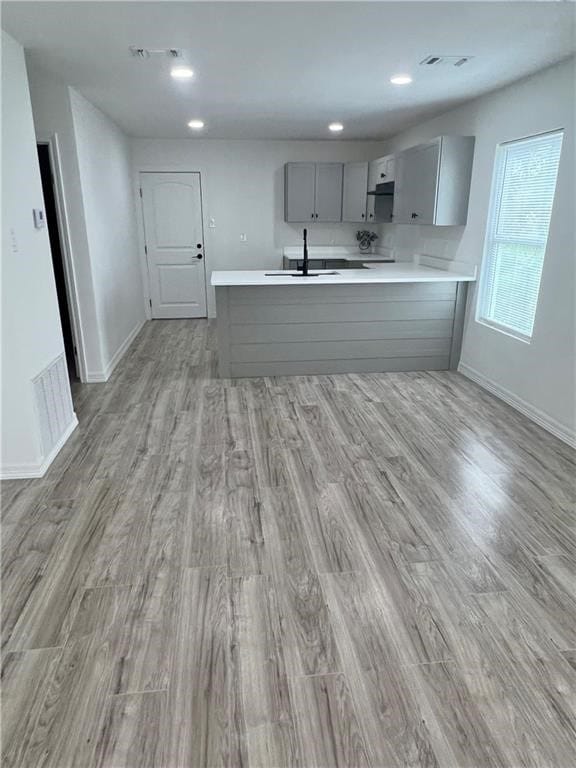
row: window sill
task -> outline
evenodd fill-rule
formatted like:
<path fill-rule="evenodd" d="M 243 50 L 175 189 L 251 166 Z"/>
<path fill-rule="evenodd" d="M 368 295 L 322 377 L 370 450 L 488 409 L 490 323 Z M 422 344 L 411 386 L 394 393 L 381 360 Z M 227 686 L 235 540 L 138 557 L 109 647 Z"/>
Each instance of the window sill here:
<path fill-rule="evenodd" d="M 500 333 L 523 343 L 530 345 L 533 337 L 524 335 L 514 330 L 490 321 L 484 318 L 477 317 L 476 322 L 492 330 Z"/>

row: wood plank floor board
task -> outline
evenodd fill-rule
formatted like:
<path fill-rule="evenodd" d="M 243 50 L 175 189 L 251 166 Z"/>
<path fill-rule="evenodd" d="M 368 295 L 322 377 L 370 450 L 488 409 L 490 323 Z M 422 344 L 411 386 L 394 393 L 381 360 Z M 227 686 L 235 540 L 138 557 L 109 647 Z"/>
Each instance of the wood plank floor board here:
<path fill-rule="evenodd" d="M 114 768 L 122 766 L 138 766 L 138 768 L 155 768 L 166 765 L 164 753 L 164 741 L 167 724 L 166 719 L 167 691 L 151 691 L 153 692 L 128 694 L 112 696 L 108 699 L 106 714 L 97 746 L 94 764 L 102 768 Z"/>
<path fill-rule="evenodd" d="M 175 649 L 173 654 L 168 701 L 168 726 L 166 736 L 166 761 L 168 765 L 215 766 L 242 763 L 237 754 L 236 729 L 231 727 L 233 714 L 232 697 L 235 687 L 232 678 L 232 661 L 230 637 L 231 618 L 230 613 L 230 585 L 225 569 L 185 568 L 182 573 L 181 598 L 177 619 Z"/>
<path fill-rule="evenodd" d="M 394 625 L 397 629 L 397 644 L 403 663 L 422 663 L 450 659 L 451 655 L 442 631 L 426 603 L 421 597 L 408 569 L 403 566 L 401 558 L 397 557 L 389 539 L 384 535 L 378 522 L 358 515 L 355 520 L 362 542 L 363 559 L 366 570 L 378 579 L 378 596 L 389 618 L 391 632 Z"/>
<path fill-rule="evenodd" d="M 384 481 L 378 486 L 354 482 L 347 482 L 339 487 L 342 502 L 351 509 L 355 520 L 361 520 L 374 538 L 384 541 L 391 550 L 397 550 L 409 563 L 437 559 L 442 555 L 433 540 L 433 535 L 427 528 L 421 517 L 408 505 L 403 503 L 394 491 L 390 492 L 388 484 Z"/>
<path fill-rule="evenodd" d="M 7 648 L 11 650 L 19 650 L 58 646 L 65 643 L 83 595 L 88 571 L 109 519 L 115 512 L 119 499 L 110 483 L 96 481 L 80 504 L 58 547 L 52 551 L 43 573 L 22 610 L 11 634 Z"/>
<path fill-rule="evenodd" d="M 66 644 L 59 659 L 55 672 L 47 686 L 45 698 L 34 728 L 23 765 L 40 765 L 61 768 L 95 764 L 98 740 L 106 712 L 116 652 L 124 619 L 124 609 L 128 588 L 89 589 L 85 591 Z"/>
<path fill-rule="evenodd" d="M 249 764 L 260 766 L 292 766 L 301 764 L 292 700 L 284 657 L 281 615 L 273 581 L 270 576 L 254 575 L 234 579 L 231 586 L 232 608 L 232 642 L 238 656 L 239 670 L 239 684 L 246 734 L 246 742 Z"/>
<path fill-rule="evenodd" d="M 246 576 L 263 574 L 270 571 L 270 566 L 267 560 L 267 551 L 262 518 L 262 505 L 258 491 L 250 487 L 242 486 L 226 493 L 224 516 L 226 529 L 228 533 L 228 545 L 227 560 L 229 576 Z"/>
<path fill-rule="evenodd" d="M 460 768 L 478 768 L 478 766 L 510 766 L 515 764 L 510 763 L 499 742 L 490 731 L 489 726 L 483 717 L 479 702 L 467 688 L 457 664 L 449 662 L 418 665 L 406 668 L 405 674 L 412 678 L 411 686 L 423 692 L 430 707 L 431 715 L 440 725 L 444 743 L 436 741 L 434 745 L 441 765 L 448 765 Z"/>
<path fill-rule="evenodd" d="M 372 766 L 413 766 L 417 768 L 440 765 L 433 746 L 434 741 L 444 744 L 442 733 L 426 702 L 423 708 L 416 692 L 410 688 L 411 679 L 401 662 L 400 647 L 392 641 L 400 639 L 393 623 L 394 619 L 385 609 L 379 598 L 377 585 L 368 574 L 323 574 L 322 579 L 334 619 L 336 639 L 356 710 L 361 716 L 361 726 Z"/>
<path fill-rule="evenodd" d="M 362 767 L 371 765 L 369 755 L 350 693 L 348 682 L 343 674 L 292 678 L 292 688 L 299 725 L 300 741 L 304 766 L 332 766 L 340 768 Z"/>
<path fill-rule="evenodd" d="M 403 634 L 400 624 L 398 613 L 391 605 L 387 597 L 379 588 L 378 582 L 365 572 L 321 574 L 321 579 L 341 654 L 345 659 L 348 654 L 354 654 L 359 670 L 364 672 L 380 668 L 397 667 L 403 663 Z"/>
<path fill-rule="evenodd" d="M 302 527 L 301 520 L 293 505 L 293 494 L 290 488 L 262 489 L 264 535 L 270 549 L 269 555 L 273 570 L 273 578 L 279 597 L 279 609 L 285 618 L 287 639 L 285 649 L 287 669 L 289 675 L 318 675 L 340 671 L 341 666 L 334 640 L 333 630 L 328 615 L 326 604 L 319 577 L 314 565 L 313 556 Z"/>
<path fill-rule="evenodd" d="M 25 765 L 25 758 L 37 720 L 42 710 L 49 685 L 62 654 L 62 648 L 51 648 L 39 650 L 7 653 L 3 655 L 1 683 L 2 687 L 2 740 L 1 763 L 6 768 L 15 768 Z"/>
<path fill-rule="evenodd" d="M 28 514 L 23 516 L 20 522 L 10 525 L 2 524 L 2 590 L 12 598 L 2 602 L 2 645 L 7 642 L 22 611 L 44 575 L 52 553 L 60 545 L 66 529 L 74 513 L 74 502 L 60 502 L 42 503 L 33 507 Z"/>
<path fill-rule="evenodd" d="M 568 767 L 576 753 L 576 452 L 455 371 L 218 379 L 214 322 L 179 320 L 147 323 L 106 384 L 72 386 L 79 425 L 43 479 L 2 482 L 3 650 L 3 765 L 63 768 L 216 768 L 369 766 L 373 768 Z"/>

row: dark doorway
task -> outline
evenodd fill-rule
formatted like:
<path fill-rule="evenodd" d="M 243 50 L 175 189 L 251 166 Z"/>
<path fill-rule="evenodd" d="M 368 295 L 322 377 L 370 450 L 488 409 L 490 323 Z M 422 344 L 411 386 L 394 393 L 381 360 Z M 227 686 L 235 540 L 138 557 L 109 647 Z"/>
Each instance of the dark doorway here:
<path fill-rule="evenodd" d="M 60 233 L 59 229 L 60 225 L 57 209 L 53 183 L 53 174 L 51 164 L 50 149 L 48 144 L 37 144 L 46 218 L 49 236 L 59 309 L 63 334 L 65 352 L 70 381 L 78 380 L 74 349 L 74 342 L 66 283 Z"/>

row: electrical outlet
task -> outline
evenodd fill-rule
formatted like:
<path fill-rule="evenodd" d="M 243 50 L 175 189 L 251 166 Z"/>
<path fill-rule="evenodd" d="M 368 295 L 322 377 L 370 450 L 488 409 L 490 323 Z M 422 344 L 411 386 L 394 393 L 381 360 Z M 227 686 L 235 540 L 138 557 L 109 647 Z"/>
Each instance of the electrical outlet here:
<path fill-rule="evenodd" d="M 247 243 L 248 242 L 247 235 L 246 233 L 240 233 L 240 242 L 245 243 Z"/>
<path fill-rule="evenodd" d="M 209 220 L 208 227 L 211 228 L 215 228 L 216 226 L 215 220 L 214 217 L 210 217 Z"/>

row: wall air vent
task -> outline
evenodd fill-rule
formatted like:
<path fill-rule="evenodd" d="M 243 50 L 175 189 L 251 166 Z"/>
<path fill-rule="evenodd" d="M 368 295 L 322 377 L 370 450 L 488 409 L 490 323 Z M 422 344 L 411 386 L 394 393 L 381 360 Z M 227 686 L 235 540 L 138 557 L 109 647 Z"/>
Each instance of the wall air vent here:
<path fill-rule="evenodd" d="M 143 59 L 147 59 L 151 57 L 167 57 L 173 59 L 177 59 L 182 57 L 182 50 L 174 48 L 162 49 L 149 49 L 142 47 L 134 46 L 130 46 L 129 50 L 131 55 L 136 58 Z"/>
<path fill-rule="evenodd" d="M 462 56 L 430 55 L 421 61 L 419 65 L 428 66 L 449 66 L 460 67 L 468 63 L 472 59 L 475 57 L 471 56 Z"/>
<path fill-rule="evenodd" d="M 74 414 L 65 356 L 62 354 L 32 380 L 36 406 L 40 427 L 43 457 L 48 456 L 71 424 L 74 418 Z"/>

